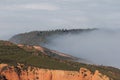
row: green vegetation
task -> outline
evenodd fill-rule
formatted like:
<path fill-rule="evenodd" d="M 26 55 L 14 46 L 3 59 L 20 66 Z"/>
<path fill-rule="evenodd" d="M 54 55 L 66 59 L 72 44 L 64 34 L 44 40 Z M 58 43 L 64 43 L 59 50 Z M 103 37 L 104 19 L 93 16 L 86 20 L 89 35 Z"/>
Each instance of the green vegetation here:
<path fill-rule="evenodd" d="M 43 31 L 36 31 L 20 34 L 16 35 L 11 38 L 10 41 L 14 43 L 20 44 L 35 45 L 42 45 L 48 43 L 54 38 L 59 36 L 59 35 L 63 36 L 61 35 L 68 34 L 76 34 L 84 32 L 89 32 L 97 29 L 69 29 L 71 30 L 63 29 L 57 29 L 57 30 Z"/>
<path fill-rule="evenodd" d="M 18 46 L 13 44 L 9 45 L 6 45 L 6 42 L 2 41 L 0 45 L 0 63 L 5 63 L 13 65 L 16 65 L 16 63 L 24 63 L 24 64 L 33 66 L 45 68 L 56 69 L 67 69 L 67 67 L 72 70 L 74 70 L 74 68 L 71 68 L 70 65 L 66 64 L 67 63 L 60 62 L 60 60 L 52 58 L 43 54 L 42 53 L 42 52 L 35 51 L 33 50 L 27 51 L 23 49 L 18 47 Z M 39 54 L 38 56 L 36 55 L 32 55 L 37 52 Z"/>
<path fill-rule="evenodd" d="M 75 62 L 64 60 L 62 60 L 50 57 L 50 56 L 45 55 L 41 52 L 33 49 L 30 49 L 30 50 L 25 47 L 26 48 L 21 48 L 16 45 L 6 41 L 0 41 L 0 63 L 6 63 L 10 65 L 16 65 L 17 63 L 21 63 L 26 65 L 29 66 L 33 66 L 41 68 L 53 69 L 64 70 L 73 70 L 77 71 L 81 68 L 79 67 L 84 67 L 90 69 L 93 73 L 95 70 L 99 70 L 102 73 L 110 77 L 111 78 L 113 78 L 115 80 L 120 80 L 120 70 L 116 68 L 111 67 L 103 66 L 94 65 L 86 64 Z M 38 53 L 38 55 L 34 55 L 34 53 Z M 19 72 L 19 70 L 16 71 Z M 2 76 L 0 76 L 0 77 L 4 77 Z"/>

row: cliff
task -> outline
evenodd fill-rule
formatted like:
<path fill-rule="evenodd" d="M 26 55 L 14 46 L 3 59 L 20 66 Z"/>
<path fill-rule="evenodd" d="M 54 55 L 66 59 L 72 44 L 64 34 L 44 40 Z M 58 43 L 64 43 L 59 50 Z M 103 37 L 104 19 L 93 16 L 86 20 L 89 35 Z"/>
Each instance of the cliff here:
<path fill-rule="evenodd" d="M 105 75 L 102 74 L 97 70 L 93 73 L 89 70 L 85 68 L 80 68 L 80 70 L 78 71 L 69 71 L 61 70 L 57 70 L 43 69 L 35 67 L 29 67 L 31 66 L 26 67 L 22 64 L 18 64 L 17 66 L 10 66 L 6 64 L 0 64 L 0 80 L 111 80 L 110 78 Z"/>

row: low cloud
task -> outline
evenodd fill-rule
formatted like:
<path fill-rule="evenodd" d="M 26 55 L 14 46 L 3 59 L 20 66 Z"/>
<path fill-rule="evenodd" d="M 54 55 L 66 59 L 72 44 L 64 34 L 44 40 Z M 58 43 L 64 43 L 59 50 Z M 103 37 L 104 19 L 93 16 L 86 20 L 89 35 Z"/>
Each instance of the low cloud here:
<path fill-rule="evenodd" d="M 104 29 L 100 29 L 102 30 L 99 30 L 91 32 L 81 33 L 76 35 L 72 34 L 63 35 L 55 37 L 52 37 L 51 41 L 53 41 L 48 44 L 47 46 L 46 44 L 46 47 L 67 53 L 77 57 L 85 59 L 92 62 L 96 64 L 103 65 L 112 66 L 120 68 L 120 62 L 119 64 L 120 58 L 120 53 L 119 55 L 120 51 L 120 42 L 119 44 L 120 40 L 120 31 L 118 30 L 114 30 L 108 29 L 110 30 Z"/>
<path fill-rule="evenodd" d="M 3 10 L 43 10 L 54 11 L 59 9 L 59 7 L 51 4 L 45 3 L 38 3 L 40 4 L 34 3 L 36 4 L 22 4 L 14 5 L 4 6 L 0 6 L 0 9 Z"/>

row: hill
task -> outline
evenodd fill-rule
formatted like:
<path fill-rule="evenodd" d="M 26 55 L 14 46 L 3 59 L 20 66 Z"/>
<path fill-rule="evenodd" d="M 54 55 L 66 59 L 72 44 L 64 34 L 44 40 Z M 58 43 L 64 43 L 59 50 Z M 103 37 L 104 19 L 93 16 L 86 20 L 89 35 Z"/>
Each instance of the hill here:
<path fill-rule="evenodd" d="M 98 30 L 96 29 L 68 29 L 70 30 L 64 29 L 57 29 L 57 30 L 43 31 L 34 31 L 26 33 L 18 34 L 10 38 L 9 41 L 13 42 L 14 43 L 20 44 L 35 45 L 43 45 L 49 43 L 50 43 L 50 41 L 59 36 L 65 35 L 68 34 L 76 34 L 86 32 L 90 32 L 94 30 Z"/>
<path fill-rule="evenodd" d="M 0 63 L 5 63 L 7 64 L 16 66 L 18 64 L 16 63 L 21 63 L 26 65 L 27 66 L 25 67 L 30 66 L 47 69 L 65 70 L 79 71 L 78 70 L 82 67 L 86 68 L 93 72 L 95 72 L 95 70 L 99 70 L 102 74 L 104 74 L 108 76 L 114 80 L 120 80 L 120 71 L 119 69 L 107 66 L 92 65 L 88 64 L 80 63 L 66 60 L 59 58 L 60 59 L 53 57 L 52 57 L 48 55 L 45 55 L 49 53 L 45 52 L 42 52 L 42 50 L 37 49 L 32 46 L 25 45 L 22 47 L 19 45 L 17 45 L 7 41 L 0 41 Z"/>
<path fill-rule="evenodd" d="M 19 45 L 14 44 L 7 41 L 0 41 L 0 62 L 2 63 L 6 63 L 15 65 L 17 63 L 22 63 L 35 66 L 40 67 L 47 68 L 49 67 L 59 69 L 61 65 L 66 65 L 63 63 L 60 63 L 60 66 L 59 63 L 57 67 L 57 65 L 55 67 L 54 64 L 57 64 L 59 62 L 60 59 L 61 61 L 62 62 L 62 60 L 75 60 L 76 58 L 72 56 L 64 54 L 59 52 L 59 53 L 58 55 L 56 50 L 56 52 L 54 52 L 46 48 L 44 48 L 40 46 L 35 46 L 23 45 L 19 44 Z"/>

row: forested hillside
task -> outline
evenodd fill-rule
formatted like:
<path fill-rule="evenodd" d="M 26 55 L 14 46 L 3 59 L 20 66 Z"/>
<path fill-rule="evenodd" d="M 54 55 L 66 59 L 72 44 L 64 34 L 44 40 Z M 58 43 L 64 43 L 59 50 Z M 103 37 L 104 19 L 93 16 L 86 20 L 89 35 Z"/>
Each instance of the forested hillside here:
<path fill-rule="evenodd" d="M 63 35 L 70 34 L 76 34 L 86 32 L 90 32 L 94 30 L 98 30 L 96 29 L 68 29 L 70 30 L 64 29 L 57 29 L 57 30 L 43 31 L 34 31 L 26 33 L 18 34 L 9 39 L 9 41 L 13 42 L 14 43 L 21 44 L 36 45 L 43 45 L 48 43 L 55 38 Z"/>

